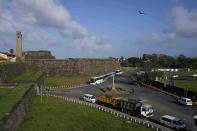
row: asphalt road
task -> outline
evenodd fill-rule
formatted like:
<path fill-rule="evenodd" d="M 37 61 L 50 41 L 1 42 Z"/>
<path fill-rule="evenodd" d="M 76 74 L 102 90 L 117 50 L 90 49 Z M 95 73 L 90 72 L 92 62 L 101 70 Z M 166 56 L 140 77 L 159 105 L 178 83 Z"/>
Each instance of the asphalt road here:
<path fill-rule="evenodd" d="M 192 117 L 197 114 L 197 107 L 180 105 L 181 104 L 177 103 L 175 99 L 164 94 L 161 94 L 148 88 L 142 87 L 139 86 L 135 84 L 135 82 L 131 80 L 129 75 L 124 75 L 122 76 L 116 76 L 115 79 L 115 87 L 118 87 L 125 88 L 131 91 L 135 91 L 132 93 L 118 94 L 118 96 L 121 96 L 127 98 L 139 99 L 144 101 L 144 103 L 147 103 L 152 105 L 154 109 L 154 116 L 150 119 L 156 120 L 158 121 L 161 116 L 165 114 L 166 114 L 178 117 L 182 119 L 186 122 L 188 128 L 192 130 L 192 121 L 193 123 Z M 65 92 L 49 92 L 55 94 L 79 99 L 84 94 L 92 94 L 96 96 L 97 97 L 103 95 L 104 95 L 100 90 L 99 92 L 99 88 L 107 87 L 111 87 L 112 85 L 112 80 L 108 80 L 102 84 L 95 86 L 87 86 L 79 88 L 71 89 Z"/>

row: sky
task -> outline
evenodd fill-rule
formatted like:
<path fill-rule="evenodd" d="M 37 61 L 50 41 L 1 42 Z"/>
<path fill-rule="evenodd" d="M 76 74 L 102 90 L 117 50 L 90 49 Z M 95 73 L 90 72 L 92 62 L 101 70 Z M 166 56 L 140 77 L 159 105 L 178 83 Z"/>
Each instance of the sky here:
<path fill-rule="evenodd" d="M 192 57 L 197 57 L 197 0 L 0 0 L 0 51 L 9 51 L 9 49 L 15 49 L 15 38 L 16 31 L 21 31 L 23 35 L 23 51 L 34 50 L 50 50 L 55 57 L 60 59 L 69 58 L 99 58 L 118 57 L 123 56 L 127 58 L 135 56 L 139 57 L 146 53 L 150 53 L 165 54 L 175 56 L 182 54 Z M 139 14 L 138 10 L 144 13 L 145 14 Z"/>

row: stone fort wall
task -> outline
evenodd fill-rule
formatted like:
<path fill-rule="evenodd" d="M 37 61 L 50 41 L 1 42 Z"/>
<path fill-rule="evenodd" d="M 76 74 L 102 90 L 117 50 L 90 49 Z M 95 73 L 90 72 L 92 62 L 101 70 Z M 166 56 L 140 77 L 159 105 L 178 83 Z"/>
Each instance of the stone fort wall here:
<path fill-rule="evenodd" d="M 64 60 L 50 59 L 25 59 L 24 62 L 27 67 L 33 69 L 42 69 L 45 71 L 47 75 L 62 75 L 66 76 L 73 75 L 97 75 L 107 73 L 115 70 L 120 68 L 120 65 L 118 60 L 114 59 L 68 59 Z"/>

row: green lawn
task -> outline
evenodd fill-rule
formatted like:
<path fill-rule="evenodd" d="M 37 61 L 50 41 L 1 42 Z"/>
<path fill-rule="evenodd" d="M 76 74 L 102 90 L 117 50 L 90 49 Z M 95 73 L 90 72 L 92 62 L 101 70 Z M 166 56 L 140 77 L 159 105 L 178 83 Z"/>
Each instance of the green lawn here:
<path fill-rule="evenodd" d="M 28 70 L 22 74 L 21 75 L 16 77 L 16 78 L 11 81 L 13 82 L 32 82 L 37 80 L 43 73 L 43 71 L 36 71 Z"/>
<path fill-rule="evenodd" d="M 69 85 L 73 85 L 86 84 L 86 83 L 90 78 L 90 76 L 55 76 L 51 77 L 47 77 L 45 80 L 44 85 L 47 86 L 58 86 Z"/>
<path fill-rule="evenodd" d="M 28 87 L 30 86 L 26 85 L 21 85 L 15 88 L 10 89 L 4 88 L 0 88 L 0 118 L 1 118 L 12 109 L 12 108 L 20 99 L 29 88 Z"/>
<path fill-rule="evenodd" d="M 193 81 L 179 80 L 175 80 L 175 86 L 185 88 L 189 89 L 187 90 L 192 90 L 197 92 L 197 81 Z"/>
<path fill-rule="evenodd" d="M 131 124 L 127 123 L 119 118 L 117 118 L 109 114 L 96 109 L 77 104 L 67 102 L 58 98 L 48 97 L 47 101 L 47 97 L 43 97 L 43 101 L 41 104 L 41 100 L 39 96 L 37 96 L 34 100 L 26 116 L 24 121 L 20 127 L 19 127 L 18 131 L 72 131 L 151 131 L 152 129 L 139 125 L 135 124 Z"/>
<path fill-rule="evenodd" d="M 174 85 L 181 88 L 187 88 L 189 90 L 196 91 L 197 93 L 197 81 L 193 80 L 194 81 L 184 80 L 174 80 Z M 191 76 L 195 74 L 197 74 L 197 72 L 192 71 L 190 72 L 184 71 L 186 72 L 181 71 L 179 72 L 165 72 L 165 77 L 166 75 L 168 79 L 169 78 L 175 75 L 178 75 L 179 77 L 184 76 Z M 162 79 L 161 82 L 165 84 L 167 84 L 168 81 L 166 79 Z"/>
<path fill-rule="evenodd" d="M 174 80 L 174 85 L 177 87 L 183 88 L 187 88 L 188 90 L 195 91 L 197 92 L 197 81 L 193 81 L 181 80 Z M 162 80 L 161 82 L 165 84 L 167 84 L 167 80 Z"/>

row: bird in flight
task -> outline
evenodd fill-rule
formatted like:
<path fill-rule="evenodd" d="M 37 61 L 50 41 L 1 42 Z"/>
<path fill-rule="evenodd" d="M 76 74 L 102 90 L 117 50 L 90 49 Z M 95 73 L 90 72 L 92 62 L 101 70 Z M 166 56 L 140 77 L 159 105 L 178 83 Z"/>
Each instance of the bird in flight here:
<path fill-rule="evenodd" d="M 140 11 L 138 11 L 140 15 L 146 14 L 145 13 L 139 10 Z"/>

